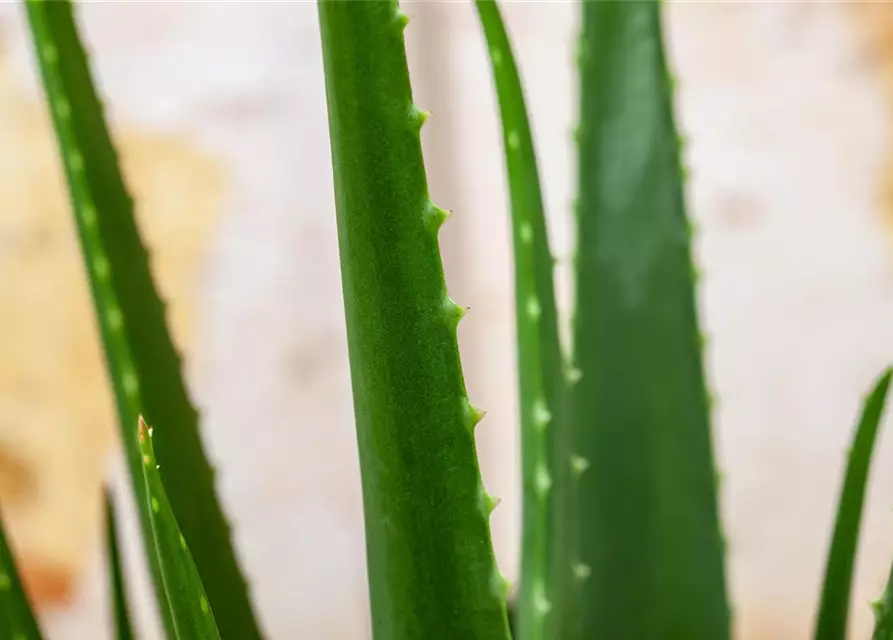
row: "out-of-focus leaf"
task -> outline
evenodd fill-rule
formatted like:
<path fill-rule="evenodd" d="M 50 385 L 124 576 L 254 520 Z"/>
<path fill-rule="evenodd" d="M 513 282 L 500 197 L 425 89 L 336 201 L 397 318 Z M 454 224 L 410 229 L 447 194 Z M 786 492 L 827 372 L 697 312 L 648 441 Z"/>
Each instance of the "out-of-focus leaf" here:
<path fill-rule="evenodd" d="M 132 484 L 139 505 L 143 534 L 162 613 L 166 609 L 151 539 L 150 515 L 146 505 L 139 447 L 133 426 L 141 414 L 161 426 L 155 440 L 171 505 L 193 554 L 224 634 L 239 640 L 256 640 L 260 636 L 243 577 L 231 543 L 229 527 L 215 492 L 213 472 L 203 451 L 196 412 L 187 394 L 180 363 L 166 325 L 164 310 L 151 274 L 147 254 L 135 221 L 133 203 L 126 189 L 83 48 L 78 35 L 71 4 L 66 0 L 31 0 L 26 5 L 36 53 L 66 175 L 79 238 L 115 399 Z M 172 632 L 170 620 L 165 617 L 166 630 Z"/>
<path fill-rule="evenodd" d="M 11 640 L 41 640 L 42 636 L 35 617 L 23 588 L 12 552 L 7 539 L 2 520 L 2 514 L 0 514 L 0 638 Z"/>
<path fill-rule="evenodd" d="M 109 570 L 109 581 L 113 604 L 115 634 L 116 640 L 132 640 L 134 636 L 129 611 L 118 538 L 116 513 L 111 493 L 106 489 L 105 502 L 106 511 L 105 515 L 106 531 L 107 559 Z"/>

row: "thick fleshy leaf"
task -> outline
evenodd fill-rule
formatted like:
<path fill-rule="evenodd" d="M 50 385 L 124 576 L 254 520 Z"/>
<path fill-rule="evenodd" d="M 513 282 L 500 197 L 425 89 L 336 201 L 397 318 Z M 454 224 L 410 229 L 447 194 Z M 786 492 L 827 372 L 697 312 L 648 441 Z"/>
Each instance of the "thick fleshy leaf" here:
<path fill-rule="evenodd" d="M 231 543 L 229 528 L 214 489 L 214 475 L 201 446 L 197 415 L 186 392 L 180 360 L 167 329 L 163 305 L 158 296 L 143 243 L 133 215 L 133 203 L 123 181 L 118 162 L 75 23 L 71 3 L 66 0 L 26 2 L 34 44 L 66 174 L 78 234 L 117 407 L 120 427 L 133 488 L 138 499 L 145 543 L 153 572 L 159 604 L 164 602 L 155 555 L 151 543 L 150 515 L 146 508 L 140 453 L 133 426 L 141 414 L 162 426 L 155 438 L 170 501 L 185 537 L 194 550 L 195 561 L 224 634 L 242 640 L 260 638 L 242 574 Z M 169 619 L 164 618 L 169 634 L 172 630 Z"/>
<path fill-rule="evenodd" d="M 117 522 L 113 498 L 107 489 L 105 497 L 106 515 L 105 513 L 106 529 L 107 560 L 109 572 L 109 582 L 113 605 L 115 636 L 116 640 L 132 640 L 134 636 L 132 628 L 119 544 L 117 529 Z"/>
<path fill-rule="evenodd" d="M 892 374 L 888 369 L 880 378 L 866 400 L 848 457 L 848 462 L 826 568 L 815 636 L 816 640 L 842 640 L 846 637 L 853 573 L 867 481 L 878 430 L 884 410 Z"/>
<path fill-rule="evenodd" d="M 684 206 L 680 152 L 662 38 L 660 5 L 655 2 L 582 2 L 583 31 L 579 51 L 582 81 L 579 132 L 579 196 L 577 216 L 576 311 L 573 325 L 574 361 L 582 376 L 571 392 L 577 454 L 589 464 L 581 478 L 579 507 L 581 559 L 589 569 L 582 596 L 582 638 L 723 640 L 729 637 L 729 610 L 726 598 L 724 555 L 718 512 L 708 404 L 696 308 L 696 279 L 692 264 L 690 234 Z"/>
<path fill-rule="evenodd" d="M 508 636 L 504 581 L 497 570 L 487 521 L 494 503 L 483 487 L 476 454 L 474 427 L 483 415 L 468 402 L 459 358 L 456 327 L 465 310 L 447 297 L 437 231 L 447 215 L 429 200 L 419 132 L 425 116 L 412 102 L 403 33 L 407 21 L 396 2 L 322 2 L 318 3 L 323 52 L 342 274 L 354 404 L 363 485 L 373 636 L 382 640 L 505 640 Z"/>
<path fill-rule="evenodd" d="M 565 416 L 566 384 L 559 337 L 553 278 L 554 260 L 551 254 L 536 159 L 522 86 L 511 45 L 497 4 L 492 0 L 477 0 L 476 6 L 487 41 L 501 116 L 511 207 L 514 255 L 516 323 L 522 451 L 523 513 L 520 587 L 518 597 L 517 639 L 526 640 L 553 639 L 557 621 L 569 615 L 578 586 L 574 584 L 573 569 L 578 563 L 577 550 L 569 531 L 564 528 L 566 499 L 572 489 L 571 460 Z"/>
<path fill-rule="evenodd" d="M 34 614 L 23 588 L 12 551 L 9 545 L 3 524 L 2 514 L 0 514 L 0 638 L 12 640 L 41 640 L 42 636 Z"/>
<path fill-rule="evenodd" d="M 220 640 L 220 635 L 203 585 L 187 543 L 180 530 L 167 498 L 153 449 L 153 430 L 139 417 L 138 438 L 141 452 L 145 486 L 154 542 L 169 608 L 175 631 L 175 637 L 179 640 Z"/>

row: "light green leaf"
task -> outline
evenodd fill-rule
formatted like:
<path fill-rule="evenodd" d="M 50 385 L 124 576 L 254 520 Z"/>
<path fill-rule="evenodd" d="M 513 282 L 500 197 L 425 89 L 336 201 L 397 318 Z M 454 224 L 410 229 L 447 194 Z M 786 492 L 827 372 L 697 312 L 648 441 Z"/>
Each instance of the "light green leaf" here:
<path fill-rule="evenodd" d="M 220 640 L 220 635 L 206 593 L 186 541 L 181 533 L 167 498 L 152 445 L 154 431 L 139 417 L 138 437 L 142 458 L 145 487 L 145 497 L 150 514 L 154 544 L 159 563 L 168 604 L 177 640 Z"/>
<path fill-rule="evenodd" d="M 497 4 L 492 0 L 478 0 L 476 4 L 487 42 L 500 109 L 510 197 L 514 253 L 516 320 L 522 451 L 523 513 L 520 587 L 518 597 L 518 639 L 523 640 L 549 640 L 555 637 L 557 621 L 569 616 L 579 587 L 573 578 L 573 568 L 578 562 L 578 551 L 570 530 L 565 527 L 568 515 L 565 511 L 568 498 L 574 489 L 566 417 L 566 375 L 560 347 L 553 275 L 554 261 L 551 253 L 536 160 L 524 96 L 512 48 Z"/>

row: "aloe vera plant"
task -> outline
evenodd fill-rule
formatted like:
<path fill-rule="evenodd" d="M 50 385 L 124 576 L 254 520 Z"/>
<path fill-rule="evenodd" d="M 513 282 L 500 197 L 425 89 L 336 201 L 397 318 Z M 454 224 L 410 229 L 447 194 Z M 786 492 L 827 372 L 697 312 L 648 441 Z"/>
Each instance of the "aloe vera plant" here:
<path fill-rule="evenodd" d="M 213 472 L 204 455 L 197 426 L 197 416 L 186 391 L 177 354 L 166 326 L 163 307 L 150 272 L 146 252 L 133 216 L 133 204 L 125 186 L 77 31 L 70 2 L 28 1 L 26 7 L 38 61 L 68 183 L 77 229 L 118 411 L 120 430 L 132 483 L 140 510 L 144 539 L 155 578 L 156 592 L 168 633 L 173 631 L 166 607 L 157 559 L 151 540 L 151 518 L 143 484 L 142 458 L 134 427 L 141 414 L 162 426 L 157 438 L 159 456 L 174 512 L 193 553 L 224 632 L 246 640 L 260 637 L 240 569 L 230 543 L 229 528 L 214 491 Z"/>
<path fill-rule="evenodd" d="M 500 640 L 508 637 L 504 581 L 496 567 L 487 521 L 495 503 L 483 487 L 475 453 L 474 429 L 484 415 L 468 399 L 459 361 L 456 328 L 465 310 L 447 295 L 437 236 L 447 214 L 432 203 L 427 190 L 419 133 L 426 116 L 412 101 L 403 37 L 406 18 L 395 2 L 322 2 L 318 5 L 323 47 L 343 284 L 366 521 L 367 549 L 374 635 L 378 638 L 473 638 Z"/>
<path fill-rule="evenodd" d="M 112 497 L 107 490 L 105 498 L 106 514 L 105 512 L 107 556 L 109 568 L 109 580 L 113 602 L 113 618 L 116 640 L 132 640 L 134 636 L 126 590 L 119 540 L 118 536 L 116 511 Z"/>
<path fill-rule="evenodd" d="M 591 465 L 580 481 L 580 520 L 581 558 L 593 571 L 583 588 L 583 637 L 670 638 L 726 638 L 730 634 L 706 391 L 696 314 L 689 232 L 684 208 L 678 139 L 672 116 L 672 98 L 661 38 L 659 5 L 654 3 L 583 3 L 580 49 L 581 103 L 579 130 L 579 199 L 577 204 L 576 311 L 574 322 L 574 365 L 582 372 L 573 399 L 574 447 Z"/>
<path fill-rule="evenodd" d="M 731 633 L 702 348 L 696 309 L 696 287 L 671 86 L 662 40 L 659 3 L 581 2 L 578 199 L 576 204 L 575 305 L 568 359 L 563 357 L 550 246 L 530 123 L 509 35 L 494 0 L 475 2 L 488 49 L 502 124 L 514 254 L 523 495 L 521 573 L 512 635 L 521 640 L 724 640 Z M 337 228 L 364 505 L 373 637 L 377 640 L 508 640 L 507 584 L 496 565 L 488 523 L 497 501 L 482 486 L 474 430 L 485 414 L 468 399 L 455 331 L 466 310 L 448 296 L 437 236 L 448 215 L 430 200 L 419 134 L 428 115 L 413 102 L 403 36 L 408 20 L 396 2 L 318 2 L 335 192 Z M 28 1 L 26 9 L 60 152 L 117 408 L 122 439 L 165 633 L 172 640 L 251 640 L 260 634 L 198 432 L 198 418 L 188 394 L 69 2 Z M 849 460 L 818 613 L 816 640 L 842 640 L 847 624 L 852 573 L 869 465 L 890 381 L 888 370 L 867 400 Z M 35 640 L 41 637 L 0 526 L 0 637 Z M 107 498 L 107 541 L 117 640 L 133 638 L 111 500 Z M 893 590 L 889 587 L 877 604 L 876 640 L 893 640 Z"/>
<path fill-rule="evenodd" d="M 2 518 L 0 518 L 0 637 L 7 638 L 11 640 L 41 640 L 42 636 L 23 588 L 14 557 L 5 533 Z"/>
<path fill-rule="evenodd" d="M 865 492 L 873 452 L 891 381 L 891 371 L 887 370 L 880 378 L 866 401 L 848 457 L 848 463 L 827 564 L 816 629 L 815 640 L 834 640 L 844 638 L 848 619 L 851 584 Z"/>
<path fill-rule="evenodd" d="M 142 459 L 146 498 L 151 516 L 151 527 L 162 578 L 176 637 L 183 640 L 219 640 L 220 635 L 196 566 L 185 539 L 178 526 L 162 483 L 152 441 L 154 432 L 140 416 L 138 426 L 138 438 Z"/>
<path fill-rule="evenodd" d="M 488 45 L 502 118 L 503 136 L 511 201 L 515 273 L 516 324 L 522 445 L 523 522 L 521 574 L 517 624 L 519 637 L 525 640 L 555 637 L 549 622 L 567 617 L 564 609 L 572 604 L 568 580 L 573 567 L 581 567 L 564 525 L 570 494 L 571 456 L 568 430 L 564 420 L 567 388 L 558 332 L 558 315 L 555 300 L 553 277 L 554 260 L 550 248 L 536 162 L 524 98 L 512 49 L 497 4 L 491 0 L 478 0 L 476 4 Z M 575 458 L 578 467 L 586 463 Z"/>

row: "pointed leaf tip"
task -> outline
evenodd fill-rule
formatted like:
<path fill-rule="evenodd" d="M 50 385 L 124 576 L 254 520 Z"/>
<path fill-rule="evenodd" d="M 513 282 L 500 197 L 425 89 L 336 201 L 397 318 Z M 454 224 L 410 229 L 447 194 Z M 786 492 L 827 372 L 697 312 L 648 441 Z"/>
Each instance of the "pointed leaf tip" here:
<path fill-rule="evenodd" d="M 430 202 L 427 211 L 427 215 L 430 229 L 436 234 L 439 230 L 452 215 L 452 211 L 443 209 Z"/>
<path fill-rule="evenodd" d="M 432 113 L 430 112 L 419 108 L 416 104 L 412 103 L 410 106 L 410 121 L 416 130 L 420 131 Z"/>
<path fill-rule="evenodd" d="M 486 515 L 489 517 L 501 502 L 502 498 L 493 494 L 485 493 L 485 499 Z"/>
<path fill-rule="evenodd" d="M 431 115 L 430 111 L 425 110 L 415 107 L 415 117 L 418 123 L 419 127 L 423 126 L 427 121 Z"/>
<path fill-rule="evenodd" d="M 848 454 L 845 475 L 838 505 L 835 525 L 827 560 L 816 626 L 815 640 L 830 640 L 844 637 L 847 624 L 853 574 L 867 483 L 873 454 L 890 384 L 890 372 L 888 368 L 878 379 L 872 391 L 864 401 L 862 412 Z M 878 623 L 879 628 L 890 623 L 885 614 L 884 621 Z M 886 606 L 889 601 L 886 595 L 881 599 L 882 606 Z"/>
<path fill-rule="evenodd" d="M 453 326 L 455 328 L 470 309 L 470 307 L 457 304 L 453 299 L 448 296 L 445 296 L 443 306 L 448 320 Z"/>
<path fill-rule="evenodd" d="M 162 480 L 155 464 L 155 456 L 149 428 L 141 417 L 139 423 L 140 447 L 146 461 L 143 471 L 146 494 L 149 499 L 154 550 L 158 558 L 169 610 L 178 638 L 188 638 L 192 640 L 221 640 L 215 618 L 207 599 L 206 592 L 183 534 L 171 509 Z M 194 599 L 198 595 L 198 604 Z"/>
<path fill-rule="evenodd" d="M 116 398 L 118 422 L 126 452 L 127 467 L 138 504 L 144 544 L 166 635 L 173 638 L 174 627 L 167 609 L 158 560 L 152 545 L 151 515 L 143 475 L 147 456 L 140 451 L 140 430 L 133 434 L 140 412 L 163 424 L 176 425 L 159 444 L 176 451 L 165 471 L 172 481 L 169 496 L 174 512 L 191 514 L 182 520 L 186 536 L 196 547 L 196 562 L 207 581 L 210 606 L 219 609 L 225 635 L 245 640 L 258 640 L 260 635 L 251 604 L 239 584 L 241 573 L 230 539 L 221 528 L 221 507 L 209 477 L 204 471 L 206 462 L 197 428 L 197 417 L 184 384 L 180 361 L 165 322 L 164 305 L 157 292 L 142 235 L 134 218 L 134 203 L 122 178 L 118 155 L 102 114 L 102 104 L 92 78 L 87 52 L 79 37 L 75 2 L 25 2 L 25 9 L 59 153 L 65 171 L 75 225 L 96 314 L 108 372 Z M 392 20 L 393 10 L 389 4 L 381 14 Z"/>
<path fill-rule="evenodd" d="M 487 411 L 472 405 L 472 419 L 475 426 L 483 420 L 487 413 Z"/>
<path fill-rule="evenodd" d="M 395 20 L 398 26 L 401 31 L 405 29 L 409 25 L 410 19 L 408 15 L 400 9 L 397 9 L 395 16 Z"/>

